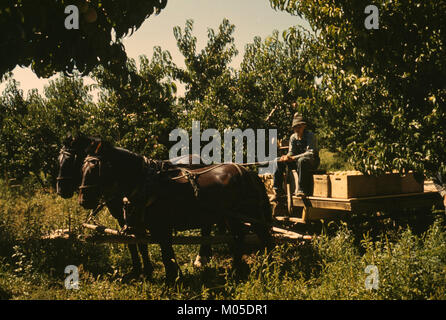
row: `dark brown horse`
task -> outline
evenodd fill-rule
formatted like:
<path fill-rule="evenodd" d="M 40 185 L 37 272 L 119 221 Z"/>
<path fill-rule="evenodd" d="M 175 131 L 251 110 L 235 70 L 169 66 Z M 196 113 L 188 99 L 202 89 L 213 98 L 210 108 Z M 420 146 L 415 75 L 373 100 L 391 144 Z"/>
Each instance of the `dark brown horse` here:
<path fill-rule="evenodd" d="M 168 282 L 174 281 L 179 272 L 172 247 L 172 231 L 199 228 L 206 229 L 223 221 L 235 240 L 232 249 L 234 257 L 234 267 L 241 266 L 242 248 L 242 239 L 247 229 L 242 220 L 246 217 L 256 222 L 252 223 L 252 229 L 265 244 L 269 245 L 271 240 L 270 225 L 272 219 L 270 206 L 264 185 L 258 176 L 235 164 L 224 164 L 209 166 L 191 171 L 188 179 L 187 172 L 175 167 L 165 171 L 155 172 L 149 167 L 145 158 L 127 150 L 114 147 L 104 141 L 100 146 L 86 158 L 82 170 L 83 177 L 79 193 L 79 203 L 86 208 L 95 208 L 101 198 L 108 199 L 118 195 L 127 197 L 136 211 L 136 219 L 129 223 L 143 226 L 160 245 Z"/>
<path fill-rule="evenodd" d="M 57 194 L 66 199 L 71 198 L 80 185 L 82 176 L 81 172 L 81 168 L 85 158 L 90 149 L 96 148 L 101 141 L 98 139 L 80 136 L 75 138 L 69 135 L 64 141 L 58 160 L 59 162 L 59 173 L 57 179 Z M 130 273 L 125 275 L 123 279 L 128 280 L 139 277 L 140 274 L 150 277 L 153 271 L 152 265 L 149 259 L 147 245 L 139 245 L 129 244 L 128 246 L 131 256 L 133 269 Z M 122 198 L 116 197 L 110 199 L 105 203 L 110 213 L 118 222 L 122 228 L 125 224 L 123 213 L 123 205 Z M 138 248 L 143 262 L 142 267 L 138 252 Z"/>
<path fill-rule="evenodd" d="M 56 188 L 58 195 L 66 199 L 71 198 L 78 189 L 81 183 L 82 174 L 81 173 L 81 168 L 87 153 L 95 150 L 101 142 L 101 139 L 83 136 L 73 137 L 70 133 L 64 141 L 58 158 L 59 166 L 59 173 L 57 179 L 57 186 Z M 140 274 L 150 277 L 153 271 L 152 263 L 149 259 L 147 245 L 139 245 L 129 244 L 128 246 L 131 257 L 133 267 L 132 271 L 124 276 L 124 279 L 128 280 L 139 277 Z M 121 198 L 117 194 L 116 197 L 108 199 L 106 206 L 113 217 L 118 221 L 119 225 L 123 228 L 125 224 L 123 213 L 123 203 Z M 194 264 L 196 266 L 203 266 L 211 255 L 211 249 L 209 245 L 202 245 Z M 165 163 L 186 167 L 199 167 L 202 165 L 188 165 L 192 162 L 193 156 L 188 156 L 186 160 L 184 157 L 173 159 L 172 163 L 169 161 L 162 161 Z M 202 230 L 202 234 L 206 236 L 210 234 L 211 228 Z M 140 259 L 140 254 L 142 259 L 142 266 Z"/>

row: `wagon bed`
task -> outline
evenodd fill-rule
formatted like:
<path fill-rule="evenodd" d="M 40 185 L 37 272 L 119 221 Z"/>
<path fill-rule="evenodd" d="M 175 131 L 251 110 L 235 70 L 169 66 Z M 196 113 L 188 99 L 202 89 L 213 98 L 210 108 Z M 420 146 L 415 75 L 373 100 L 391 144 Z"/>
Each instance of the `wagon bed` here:
<path fill-rule="evenodd" d="M 312 220 L 327 219 L 334 219 L 345 216 L 354 212 L 375 212 L 392 210 L 396 209 L 411 209 L 430 208 L 434 205 L 442 205 L 442 199 L 438 192 L 432 190 L 428 183 L 424 192 L 374 196 L 366 197 L 342 199 L 340 198 L 326 198 L 309 196 L 309 197 L 292 196 L 292 204 L 294 208 L 301 208 L 302 213 L 300 217 L 294 217 L 285 210 L 285 214 L 275 214 L 277 220 L 289 220 L 298 223 L 305 223 Z"/>

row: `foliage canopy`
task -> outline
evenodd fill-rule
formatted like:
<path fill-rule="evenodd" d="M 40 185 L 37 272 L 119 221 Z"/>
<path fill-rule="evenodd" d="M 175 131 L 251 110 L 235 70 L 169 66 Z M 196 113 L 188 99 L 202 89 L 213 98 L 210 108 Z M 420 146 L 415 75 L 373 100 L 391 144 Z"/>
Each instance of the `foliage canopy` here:
<path fill-rule="evenodd" d="M 325 108 L 320 120 L 326 128 L 325 137 L 333 145 L 348 152 L 356 167 L 362 171 L 376 173 L 396 169 L 403 171 L 414 169 L 418 172 L 435 172 L 441 164 L 446 163 L 445 143 L 446 139 L 446 88 L 444 84 L 446 73 L 446 52 L 444 48 L 446 41 L 446 0 L 430 1 L 413 0 L 387 1 L 383 0 L 373 2 L 379 8 L 379 30 L 367 30 L 363 24 L 367 15 L 363 12 L 369 1 L 324 0 L 318 1 L 302 0 L 298 1 L 284 0 L 269 0 L 273 8 L 304 17 L 312 27 L 317 41 L 314 47 L 314 58 L 309 63 L 317 66 L 322 79 L 323 92 L 318 102 Z"/>
<path fill-rule="evenodd" d="M 127 57 L 121 39 L 130 32 L 137 30 L 146 19 L 153 14 L 158 14 L 167 5 L 167 0 L 119 0 L 115 1 L 99 0 L 3 0 L 0 5 L 0 76 L 13 69 L 18 65 L 24 67 L 30 66 L 39 77 L 49 77 L 58 72 L 71 73 L 74 69 L 86 76 L 95 66 L 102 65 L 108 67 L 119 73 L 120 69 L 124 68 Z M 70 5 L 76 5 L 80 12 L 80 22 L 78 30 L 67 30 L 64 23 L 67 16 L 64 9 Z"/>

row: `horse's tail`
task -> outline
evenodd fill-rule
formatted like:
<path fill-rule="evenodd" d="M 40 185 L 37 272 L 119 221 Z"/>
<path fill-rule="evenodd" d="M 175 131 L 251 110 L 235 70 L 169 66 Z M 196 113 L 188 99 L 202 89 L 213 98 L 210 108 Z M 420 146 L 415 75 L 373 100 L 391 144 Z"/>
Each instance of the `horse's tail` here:
<path fill-rule="evenodd" d="M 249 218 L 259 221 L 257 223 L 252 223 L 253 230 L 264 244 L 266 247 L 270 248 L 272 244 L 272 238 L 271 229 L 273 220 L 271 207 L 265 186 L 257 173 L 244 168 L 244 175 L 247 179 L 245 181 L 245 190 L 247 199 L 250 199 L 250 203 Z"/>
<path fill-rule="evenodd" d="M 266 188 L 264 184 L 261 179 L 256 172 L 248 171 L 252 183 L 256 188 L 258 193 L 257 195 L 259 203 L 259 213 L 260 213 L 259 217 L 265 224 L 271 225 L 273 220 L 272 211 L 267 192 Z"/>

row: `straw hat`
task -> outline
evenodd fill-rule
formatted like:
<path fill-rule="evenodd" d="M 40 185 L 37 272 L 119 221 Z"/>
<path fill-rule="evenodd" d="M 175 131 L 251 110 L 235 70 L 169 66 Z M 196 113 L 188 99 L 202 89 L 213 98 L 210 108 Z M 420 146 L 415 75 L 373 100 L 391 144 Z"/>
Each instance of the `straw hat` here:
<path fill-rule="evenodd" d="M 307 124 L 303 117 L 303 116 L 298 113 L 295 113 L 293 117 L 292 125 L 292 129 L 293 128 L 298 125 L 305 125 Z"/>

